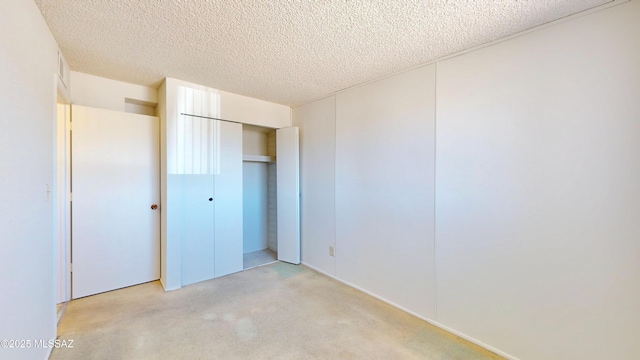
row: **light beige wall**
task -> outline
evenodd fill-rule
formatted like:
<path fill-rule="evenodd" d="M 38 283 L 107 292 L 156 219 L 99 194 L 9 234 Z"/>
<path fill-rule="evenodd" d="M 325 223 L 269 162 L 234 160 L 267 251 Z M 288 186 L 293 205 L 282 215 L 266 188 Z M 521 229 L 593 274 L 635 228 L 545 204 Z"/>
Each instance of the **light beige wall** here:
<path fill-rule="evenodd" d="M 302 261 L 306 264 L 335 276 L 336 257 L 329 254 L 330 247 L 336 247 L 335 230 L 335 133 L 336 120 L 335 95 L 325 99 L 292 109 L 294 125 L 299 127 L 300 141 L 300 187 L 302 199 L 301 206 L 301 235 Z"/>
<path fill-rule="evenodd" d="M 261 100 L 227 92 L 180 80 L 167 77 L 166 81 L 169 87 L 175 87 L 182 86 L 214 94 L 218 97 L 219 105 L 219 116 L 221 119 L 228 120 L 245 124 L 260 126 L 270 128 L 278 128 L 291 126 L 291 111 L 290 107 Z"/>
<path fill-rule="evenodd" d="M 435 66 L 431 65 L 343 92 L 336 95 L 335 184 L 336 274 L 348 282 L 372 292 L 418 315 L 431 318 L 435 313 L 434 226 L 434 164 Z"/>
<path fill-rule="evenodd" d="M 416 90 L 408 86 L 391 87 L 388 82 L 400 82 L 409 72 L 336 94 L 335 106 L 330 98 L 293 109 L 294 123 L 301 127 L 302 186 L 317 191 L 311 196 L 302 195 L 302 209 L 324 209 L 321 216 L 311 210 L 303 211 L 302 232 L 304 262 L 379 297 L 512 359 L 629 359 L 637 357 L 640 347 L 634 336 L 640 332 L 640 282 L 636 281 L 640 270 L 640 207 L 638 187 L 640 174 L 640 2 L 635 0 L 566 21 L 436 63 L 436 82 L 423 81 L 425 94 L 435 90 L 435 155 L 425 152 L 424 143 L 434 145 L 417 112 L 430 101 L 411 102 Z M 406 210 L 413 205 L 419 187 L 398 186 L 417 178 L 435 198 L 435 213 L 416 212 L 426 226 L 435 219 L 434 252 L 425 251 L 424 242 L 430 240 L 414 222 L 407 222 Z M 325 200 L 335 196 L 336 268 L 327 257 L 326 216 L 332 216 Z M 316 177 L 332 164 L 330 152 L 322 154 L 315 145 L 336 143 L 334 190 L 329 179 Z M 435 303 L 431 312 L 416 311 L 416 306 L 431 304 L 434 298 L 420 294 L 420 286 L 435 281 Z M 434 276 L 408 271 L 409 265 L 423 263 Z M 424 171 L 435 171 L 435 182 L 423 179 Z M 332 134 L 332 111 L 336 111 L 336 131 Z M 402 246 L 408 238 L 416 246 Z M 378 94 L 386 91 L 391 101 Z"/>
<path fill-rule="evenodd" d="M 53 196 L 54 172 L 54 144 L 56 109 L 58 47 L 35 3 L 29 0 L 3 1 L 0 13 L 0 65 L 0 106 L 3 112 L 0 121 L 0 255 L 0 339 L 30 340 L 32 347 L 24 349 L 11 349 L 0 347 L 0 359 L 46 359 L 51 349 L 34 347 L 33 339 L 56 339 L 56 307 L 54 261 Z"/>
<path fill-rule="evenodd" d="M 71 83 L 74 84 L 71 91 L 71 100 L 73 104 L 85 106 L 146 115 L 155 115 L 155 108 L 158 102 L 158 90 L 154 88 L 113 80 L 79 72 L 71 71 Z"/>
<path fill-rule="evenodd" d="M 640 344 L 634 335 L 640 333 L 640 260 L 640 191 L 640 20 L 640 2 L 634 1 L 438 63 L 436 220 L 438 295 L 438 322 L 523 359 L 630 359 L 640 354 Z"/>
<path fill-rule="evenodd" d="M 247 125 L 243 125 L 243 155 L 259 155 L 264 156 L 268 155 L 267 148 L 268 129 Z"/>

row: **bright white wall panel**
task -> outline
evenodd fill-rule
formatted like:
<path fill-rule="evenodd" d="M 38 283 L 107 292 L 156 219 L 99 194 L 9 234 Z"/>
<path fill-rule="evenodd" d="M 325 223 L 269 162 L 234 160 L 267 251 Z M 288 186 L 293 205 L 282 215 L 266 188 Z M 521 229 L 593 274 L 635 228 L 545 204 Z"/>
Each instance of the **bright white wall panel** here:
<path fill-rule="evenodd" d="M 401 74 L 341 93 L 336 96 L 336 275 L 342 279 L 422 316 L 430 317 L 434 316 L 434 198 L 434 138 L 435 66 L 431 65 Z"/>
<path fill-rule="evenodd" d="M 158 114 L 160 118 L 161 126 L 160 132 L 161 136 L 161 147 L 160 151 L 161 157 L 161 199 L 162 203 L 161 222 L 161 281 L 166 291 L 178 289 L 182 286 L 181 268 L 182 264 L 181 245 L 183 208 L 182 203 L 182 175 L 176 173 L 178 145 L 177 136 L 177 124 L 180 111 L 178 101 L 178 86 L 168 78 L 159 88 L 159 97 Z"/>
<path fill-rule="evenodd" d="M 56 119 L 56 75 L 58 47 L 34 1 L 2 1 L 0 16 L 0 102 L 2 113 L 0 119 L 0 209 L 0 294 L 0 339 L 56 339 L 56 322 L 54 272 L 53 200 L 54 126 Z M 28 349 L 10 349 L 0 348 L 0 359 L 45 359 L 51 349 L 32 347 Z M 52 192 L 48 194 L 46 184 Z"/>
<path fill-rule="evenodd" d="M 640 281 L 640 124 L 640 2 L 634 1 L 438 63 L 436 181 L 437 321 L 521 359 L 632 359 L 640 354 Z"/>
<path fill-rule="evenodd" d="M 292 113 L 294 126 L 299 127 L 300 137 L 300 175 L 301 197 L 301 240 L 302 262 L 329 274 L 335 275 L 335 257 L 329 256 L 329 246 L 335 246 L 335 95 L 325 99 L 295 108 Z"/>

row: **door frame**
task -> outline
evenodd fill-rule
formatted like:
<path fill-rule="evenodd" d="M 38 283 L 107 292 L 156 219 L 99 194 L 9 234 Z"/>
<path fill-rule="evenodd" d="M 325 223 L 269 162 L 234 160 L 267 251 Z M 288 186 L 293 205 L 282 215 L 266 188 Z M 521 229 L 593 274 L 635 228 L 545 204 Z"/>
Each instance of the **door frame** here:
<path fill-rule="evenodd" d="M 65 303 L 71 300 L 71 239 L 70 235 L 71 225 L 71 185 L 70 168 L 71 105 L 69 100 L 62 91 L 57 91 L 56 112 L 56 118 L 53 129 L 54 147 L 54 183 L 53 187 L 54 211 L 54 261 L 55 265 L 54 281 L 56 285 L 55 294 L 55 304 Z"/>

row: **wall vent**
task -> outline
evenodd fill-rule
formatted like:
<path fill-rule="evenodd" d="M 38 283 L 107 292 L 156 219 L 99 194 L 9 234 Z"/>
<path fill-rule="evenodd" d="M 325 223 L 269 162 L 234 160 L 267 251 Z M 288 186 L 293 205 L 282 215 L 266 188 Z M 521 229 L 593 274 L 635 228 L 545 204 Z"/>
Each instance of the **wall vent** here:
<path fill-rule="evenodd" d="M 64 88 L 67 89 L 69 88 L 69 82 L 70 70 L 68 65 L 61 52 L 59 50 L 58 55 L 58 75 Z"/>

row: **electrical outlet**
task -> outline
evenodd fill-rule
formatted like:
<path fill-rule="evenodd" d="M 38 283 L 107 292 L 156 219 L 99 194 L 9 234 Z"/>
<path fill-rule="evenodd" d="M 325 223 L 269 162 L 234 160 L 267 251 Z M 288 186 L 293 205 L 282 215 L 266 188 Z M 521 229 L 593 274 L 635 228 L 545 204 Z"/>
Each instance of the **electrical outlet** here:
<path fill-rule="evenodd" d="M 333 257 L 335 256 L 334 246 L 333 248 L 333 246 L 329 246 L 329 255 Z"/>

